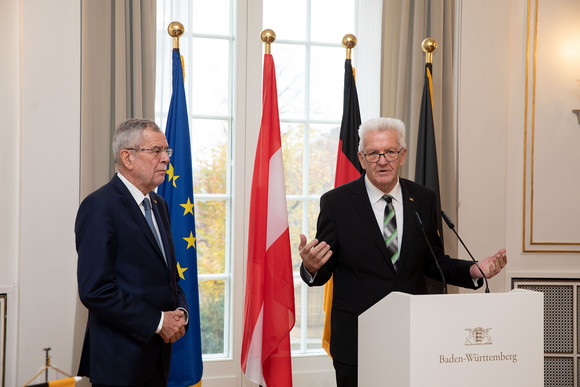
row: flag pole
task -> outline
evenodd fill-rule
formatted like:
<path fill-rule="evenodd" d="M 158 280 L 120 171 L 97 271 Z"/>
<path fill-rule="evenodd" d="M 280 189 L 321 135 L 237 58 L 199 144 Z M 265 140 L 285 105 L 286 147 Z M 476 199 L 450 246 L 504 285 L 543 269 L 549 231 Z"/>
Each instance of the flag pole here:
<path fill-rule="evenodd" d="M 170 23 L 168 27 L 168 31 L 169 35 L 173 38 L 173 50 L 179 50 L 179 38 L 183 35 L 184 31 L 184 27 L 183 24 L 177 21 L 174 21 Z"/>
<path fill-rule="evenodd" d="M 421 44 L 422 49 L 426 54 L 426 64 L 432 64 L 432 56 L 433 52 L 437 49 L 438 45 L 436 41 L 432 38 L 428 37 L 428 38 L 424 39 Z"/>
<path fill-rule="evenodd" d="M 357 39 L 355 35 L 351 34 L 345 34 L 342 40 L 342 46 L 346 48 L 346 59 L 351 59 L 351 55 L 352 49 L 353 48 L 355 47 L 357 43 Z"/>
<path fill-rule="evenodd" d="M 246 273 L 243 334 L 241 352 L 241 370 L 249 381 L 263 386 L 292 387 L 292 367 L 290 333 L 295 324 L 294 280 L 292 273 L 292 260 L 284 178 L 284 172 L 275 67 L 269 46 L 276 38 L 274 31 L 266 29 L 262 31 L 260 38 L 266 45 L 266 51 L 263 56 L 262 117 L 254 162 L 249 211 L 247 267 Z"/>
<path fill-rule="evenodd" d="M 274 31 L 270 29 L 266 29 L 262 31 L 260 36 L 262 41 L 265 43 L 265 54 L 270 54 L 271 52 L 271 43 L 275 41 L 276 37 L 276 35 Z"/>
<path fill-rule="evenodd" d="M 357 42 L 356 36 L 352 34 L 345 34 L 342 40 L 342 45 L 346 50 L 344 86 L 343 113 L 340 130 L 338 145 L 334 188 L 356 179 L 360 176 L 362 169 L 358 160 L 357 151 L 359 141 L 358 134 L 358 129 L 361 123 L 359 106 L 355 83 L 355 74 L 351 62 L 352 49 L 356 46 Z M 330 351 L 331 327 L 331 318 L 333 298 L 333 276 L 324 285 L 323 303 L 324 317 L 324 325 L 321 346 L 332 359 Z"/>
<path fill-rule="evenodd" d="M 444 247 L 444 241 L 442 232 L 441 217 L 441 198 L 438 173 L 436 144 L 434 126 L 433 111 L 432 62 L 433 54 L 438 46 L 437 42 L 431 37 L 426 37 L 421 44 L 422 51 L 426 53 L 425 68 L 425 80 L 421 102 L 417 141 L 417 148 L 415 172 L 415 182 L 427 187 L 434 191 L 436 196 L 436 214 L 437 234 L 440 236 L 442 247 Z M 427 278 L 427 287 L 428 293 L 447 293 L 445 281 L 436 280 Z M 442 285 L 442 291 L 439 289 Z"/>

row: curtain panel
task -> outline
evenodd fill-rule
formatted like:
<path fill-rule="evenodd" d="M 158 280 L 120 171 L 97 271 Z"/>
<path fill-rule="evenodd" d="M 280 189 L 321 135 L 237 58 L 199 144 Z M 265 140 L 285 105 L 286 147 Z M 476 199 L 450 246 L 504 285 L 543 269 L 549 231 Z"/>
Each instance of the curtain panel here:
<path fill-rule="evenodd" d="M 421 48 L 421 42 L 428 37 L 434 38 L 439 45 L 433 56 L 433 112 L 438 161 L 442 209 L 453 219 L 457 219 L 458 196 L 457 131 L 455 108 L 456 92 L 456 75 L 457 71 L 455 61 L 457 36 L 456 15 L 457 0 L 383 0 L 383 38 L 381 84 L 381 115 L 399 118 L 405 122 L 407 129 L 407 146 L 409 150 L 405 166 L 402 171 L 403 175 L 413 180 L 415 173 L 415 164 L 417 137 L 422 93 L 424 82 L 425 54 Z M 444 232 L 446 251 L 452 256 L 457 256 L 457 242 L 449 232 Z"/>

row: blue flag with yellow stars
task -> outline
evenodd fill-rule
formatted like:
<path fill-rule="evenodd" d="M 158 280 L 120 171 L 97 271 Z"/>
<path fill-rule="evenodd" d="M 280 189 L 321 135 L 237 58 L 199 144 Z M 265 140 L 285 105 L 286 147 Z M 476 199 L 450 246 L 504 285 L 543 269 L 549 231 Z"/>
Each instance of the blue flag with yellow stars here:
<path fill-rule="evenodd" d="M 172 54 L 173 70 L 173 92 L 170 104 L 165 134 L 170 148 L 174 150 L 170 160 L 165 181 L 158 188 L 158 192 L 166 201 L 170 211 L 172 233 L 175 249 L 178 271 L 180 278 L 179 283 L 186 296 L 189 309 L 189 326 L 185 335 L 173 344 L 171 363 L 168 386 L 180 387 L 200 384 L 203 370 L 201 346 L 196 240 L 193 188 L 193 177 L 190 136 L 184 86 L 183 69 L 179 51 L 175 48 Z"/>

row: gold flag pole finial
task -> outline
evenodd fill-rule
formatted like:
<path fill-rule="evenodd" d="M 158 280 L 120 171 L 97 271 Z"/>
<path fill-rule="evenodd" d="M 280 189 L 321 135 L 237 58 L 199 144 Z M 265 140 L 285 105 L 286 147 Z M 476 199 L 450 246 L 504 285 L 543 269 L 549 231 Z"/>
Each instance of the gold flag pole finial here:
<path fill-rule="evenodd" d="M 170 23 L 168 27 L 168 31 L 169 35 L 173 38 L 173 49 L 175 50 L 179 50 L 179 38 L 183 35 L 184 31 L 184 28 L 182 23 L 175 21 L 174 21 Z"/>
<path fill-rule="evenodd" d="M 265 54 L 270 54 L 270 44 L 275 41 L 276 37 L 276 35 L 274 31 L 270 29 L 266 29 L 262 31 L 260 36 L 261 40 L 265 43 Z"/>
<path fill-rule="evenodd" d="M 352 49 L 353 48 L 355 47 L 357 43 L 357 39 L 355 35 L 351 34 L 347 34 L 343 37 L 342 42 L 342 46 L 346 48 L 346 59 L 351 59 L 351 55 Z"/>
<path fill-rule="evenodd" d="M 422 49 L 426 54 L 426 63 L 431 64 L 432 62 L 432 56 L 433 52 L 437 49 L 438 45 L 436 41 L 432 38 L 428 37 L 429 38 L 424 39 L 421 44 Z"/>

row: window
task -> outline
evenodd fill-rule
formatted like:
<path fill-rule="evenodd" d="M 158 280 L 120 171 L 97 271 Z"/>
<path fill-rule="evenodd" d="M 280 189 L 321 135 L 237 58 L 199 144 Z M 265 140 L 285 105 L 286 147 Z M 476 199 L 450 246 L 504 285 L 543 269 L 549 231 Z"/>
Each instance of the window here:
<path fill-rule="evenodd" d="M 232 231 L 231 219 L 232 197 L 231 189 L 232 175 L 232 153 L 231 149 L 233 98 L 233 0 L 216 0 L 210 1 L 193 0 L 188 2 L 158 1 L 158 55 L 156 121 L 165 127 L 171 95 L 171 52 L 173 43 L 167 32 L 167 27 L 176 15 L 180 15 L 180 22 L 184 25 L 185 33 L 180 39 L 180 50 L 185 66 L 185 84 L 190 122 L 192 158 L 194 175 L 194 199 L 195 203 L 201 327 L 202 335 L 202 351 L 205 359 L 230 356 L 231 328 L 231 286 L 232 278 L 230 238 Z"/>
<path fill-rule="evenodd" d="M 277 37 L 271 48 L 276 67 L 286 186 L 290 232 L 295 283 L 296 323 L 291 335 L 291 346 L 294 354 L 303 354 L 321 351 L 321 343 L 324 324 L 323 297 L 324 287 L 309 288 L 300 278 L 299 270 L 301 259 L 296 248 L 300 233 L 304 233 L 310 241 L 315 235 L 319 196 L 333 187 L 343 101 L 345 49 L 341 46 L 342 36 L 355 31 L 355 0 L 302 0 L 290 2 L 283 0 L 264 0 L 263 26 L 274 30 Z"/>
<path fill-rule="evenodd" d="M 342 112 L 345 51 L 341 46 L 342 37 L 348 33 L 357 33 L 355 19 L 365 16 L 365 27 L 371 31 L 376 69 L 380 61 L 380 40 L 381 0 L 297 0 L 292 2 L 280 0 L 158 0 L 156 120 L 164 129 L 171 95 L 171 57 L 172 41 L 167 32 L 168 24 L 176 19 L 184 25 L 185 33 L 179 42 L 185 65 L 185 83 L 191 132 L 198 255 L 202 342 L 205 366 L 204 376 L 218 377 L 220 385 L 236 385 L 234 379 L 226 375 L 239 375 L 243 314 L 243 293 L 245 288 L 246 230 L 253 164 L 261 114 L 261 76 L 263 57 L 260 53 L 259 31 L 271 27 L 278 36 L 271 48 L 276 67 L 284 158 L 287 199 L 295 277 L 296 325 L 291 334 L 294 370 L 298 370 L 295 359 L 309 355 L 308 365 L 313 364 L 312 357 L 322 353 L 321 344 L 324 316 L 322 305 L 324 288 L 309 288 L 300 281 L 298 270 L 301 261 L 296 248 L 300 232 L 314 238 L 320 195 L 333 187 L 339 129 Z M 378 105 L 378 75 L 364 70 L 376 91 L 371 102 Z M 362 112 L 364 109 L 360 80 L 357 76 Z M 359 44 L 353 52 L 355 63 L 362 36 L 358 35 Z M 324 366 L 332 369 L 327 356 L 323 354 Z"/>

